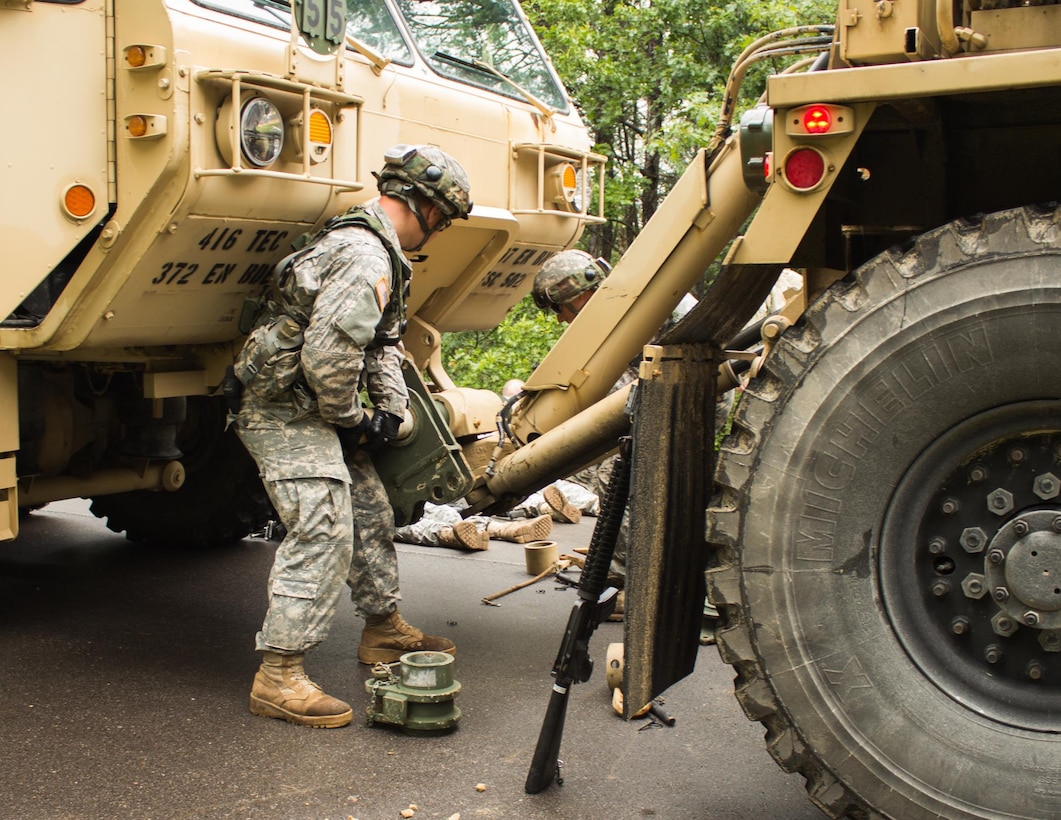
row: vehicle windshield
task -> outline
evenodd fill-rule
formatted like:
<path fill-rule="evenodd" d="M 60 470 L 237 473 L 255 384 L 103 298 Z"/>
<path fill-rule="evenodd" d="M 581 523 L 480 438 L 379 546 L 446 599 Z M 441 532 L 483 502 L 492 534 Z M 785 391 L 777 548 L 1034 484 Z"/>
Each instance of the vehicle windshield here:
<path fill-rule="evenodd" d="M 565 111 L 568 103 L 558 82 L 515 0 L 394 0 L 421 55 L 438 74 L 515 99 L 527 99 L 520 89 L 554 109 Z M 377 0 L 346 0 L 348 19 L 346 33 L 396 63 L 410 65 L 413 61 L 412 51 L 388 4 Z M 287 31 L 290 18 L 290 3 L 286 0 L 194 0 L 200 5 Z"/>
<path fill-rule="evenodd" d="M 347 12 L 347 35 L 365 44 L 382 55 L 399 64 L 409 65 L 413 64 L 413 53 L 387 6 L 378 0 L 346 0 Z M 286 0 L 193 0 L 199 5 L 285 30 L 289 30 L 290 20 L 290 3 Z"/>
<path fill-rule="evenodd" d="M 561 110 L 566 108 L 565 98 L 519 8 L 510 0 L 396 0 L 396 4 L 407 22 L 422 55 L 437 72 L 451 78 L 516 98 L 523 96 L 513 87 L 514 83 L 553 108 Z M 506 76 L 511 83 L 496 75 Z"/>

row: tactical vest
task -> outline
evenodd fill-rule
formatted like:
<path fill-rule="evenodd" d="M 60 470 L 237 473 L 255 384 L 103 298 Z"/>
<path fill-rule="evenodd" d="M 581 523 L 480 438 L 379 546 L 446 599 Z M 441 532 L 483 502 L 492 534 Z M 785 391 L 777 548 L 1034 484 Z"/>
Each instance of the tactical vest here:
<path fill-rule="evenodd" d="M 380 239 L 391 263 L 391 283 L 390 294 L 378 327 L 398 326 L 398 337 L 382 336 L 379 331 L 366 349 L 398 344 L 406 328 L 406 301 L 411 280 L 411 271 L 401 251 L 392 244 L 382 223 L 377 217 L 359 205 L 328 220 L 322 228 L 313 234 L 305 234 L 294 243 L 296 249 L 277 264 L 268 290 L 259 297 L 246 303 L 240 322 L 241 332 L 250 334 L 234 367 L 235 376 L 247 387 L 251 386 L 268 401 L 274 399 L 297 383 L 303 382 L 300 361 L 300 353 L 309 319 L 300 306 L 289 304 L 284 288 L 302 253 L 328 232 L 344 227 L 359 227 L 368 229 Z M 259 323 L 263 314 L 275 317 L 267 323 Z"/>

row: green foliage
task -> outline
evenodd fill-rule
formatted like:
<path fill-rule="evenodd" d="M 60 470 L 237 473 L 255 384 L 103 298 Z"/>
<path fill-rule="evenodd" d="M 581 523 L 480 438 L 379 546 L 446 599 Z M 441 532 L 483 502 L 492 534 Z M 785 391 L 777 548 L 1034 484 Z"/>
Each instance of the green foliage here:
<path fill-rule="evenodd" d="M 564 327 L 558 323 L 553 315 L 544 313 L 535 306 L 532 298 L 526 297 L 512 309 L 501 324 L 493 330 L 445 334 L 443 338 L 442 351 L 443 364 L 453 380 L 461 386 L 488 389 L 500 393 L 505 382 L 513 378 L 526 379 L 537 363 L 541 361 L 563 332 Z"/>
<path fill-rule="evenodd" d="M 718 122 L 725 85 L 732 65 L 747 45 L 769 32 L 799 25 L 832 23 L 836 14 L 836 0 L 765 0 L 755 3 L 712 0 L 524 0 L 523 6 L 594 137 L 595 150 L 609 157 L 606 188 L 607 225 L 589 227 L 581 244 L 591 253 L 614 260 L 627 248 L 697 152 L 709 142 Z M 785 61 L 753 65 L 742 85 L 738 109 L 754 104 L 764 91 L 767 73 L 785 68 Z"/>
<path fill-rule="evenodd" d="M 608 157 L 605 212 L 607 224 L 587 228 L 579 247 L 613 262 L 625 251 L 697 152 L 709 143 L 719 121 L 724 89 L 733 64 L 747 46 L 768 32 L 800 25 L 833 23 L 836 13 L 836 0 L 762 0 L 758 2 L 711 0 L 522 0 L 522 4 L 589 129 L 597 151 Z M 525 378 L 563 331 L 551 315 L 543 315 L 528 297 L 494 331 L 447 334 L 443 342 L 443 362 L 456 383 L 499 391 L 508 378 Z M 798 58 L 752 65 L 741 88 L 737 114 L 760 99 L 768 76 Z"/>

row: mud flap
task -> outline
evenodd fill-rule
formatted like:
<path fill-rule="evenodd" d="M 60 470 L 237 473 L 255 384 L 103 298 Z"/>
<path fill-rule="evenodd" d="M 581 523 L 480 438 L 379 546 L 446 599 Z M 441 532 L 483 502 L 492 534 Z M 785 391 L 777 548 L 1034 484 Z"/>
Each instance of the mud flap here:
<path fill-rule="evenodd" d="M 731 339 L 765 298 L 781 271 L 780 266 L 726 266 L 699 305 L 656 346 L 648 346 L 642 363 L 634 416 L 632 478 L 629 507 L 631 519 L 627 563 L 624 639 L 624 717 L 629 717 L 658 694 L 693 671 L 698 649 L 705 597 L 705 573 L 708 557 L 705 516 L 713 487 L 715 452 L 714 411 L 720 348 Z"/>

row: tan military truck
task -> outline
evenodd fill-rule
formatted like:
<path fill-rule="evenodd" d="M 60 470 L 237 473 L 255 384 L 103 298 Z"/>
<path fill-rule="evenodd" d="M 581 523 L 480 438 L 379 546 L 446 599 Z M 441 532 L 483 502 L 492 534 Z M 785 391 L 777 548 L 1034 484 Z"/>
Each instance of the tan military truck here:
<path fill-rule="evenodd" d="M 1055 817 L 1061 814 L 1061 392 L 1053 334 L 1061 324 L 1061 4 L 965 0 L 840 0 L 835 21 L 759 37 L 734 66 L 716 139 L 696 157 L 658 212 L 512 403 L 451 384 L 438 355 L 440 332 L 496 325 L 549 255 L 575 243 L 584 225 L 601 217 L 600 164 L 518 8 L 505 2 L 295 2 L 236 0 L 7 0 L 0 12 L 8 119 L 2 224 L 9 251 L 2 315 L 6 535 L 17 532 L 17 508 L 80 495 L 131 538 L 203 542 L 246 534 L 264 512 L 254 472 L 223 427 L 222 374 L 239 342 L 238 313 L 295 236 L 372 193 L 369 174 L 391 143 L 437 142 L 469 167 L 476 205 L 470 222 L 444 233 L 417 264 L 407 336 L 413 429 L 383 465 L 398 517 L 413 517 L 423 500 L 465 497 L 472 510 L 501 510 L 530 490 L 604 455 L 631 426 L 625 410 L 633 391 L 633 485 L 625 635 L 625 702 L 632 710 L 691 670 L 696 658 L 705 591 L 721 612 L 718 651 L 736 669 L 736 694 L 782 768 L 803 774 L 812 800 L 832 817 Z M 656 345 L 644 347 L 683 295 L 721 255 L 721 271 L 699 306 Z M 803 276 L 801 296 L 748 332 L 749 320 L 784 269 Z M 735 111 L 741 80 L 754 63 L 781 59 L 760 106 Z M 715 395 L 739 383 L 741 399 L 716 460 Z M 636 355 L 644 355 L 637 390 L 608 391 Z"/>
<path fill-rule="evenodd" d="M 275 263 L 290 251 L 292 241 L 333 215 L 377 194 L 372 174 L 392 144 L 436 143 L 468 167 L 476 212 L 417 257 L 406 348 L 424 370 L 437 359 L 441 332 L 493 327 L 528 290 L 544 258 L 575 243 L 587 223 L 601 220 L 600 171 L 603 164 L 517 3 L 332 0 L 232 0 L 16 0 L 0 4 L 5 131 L 0 228 L 7 249 L 0 309 L 0 395 L 5 410 L 0 428 L 1 537 L 16 537 L 19 511 L 65 497 L 91 497 L 94 511 L 131 538 L 192 544 L 242 537 L 269 515 L 253 466 L 225 425 L 224 374 L 242 340 L 238 326 L 243 302 L 261 291 Z"/>
<path fill-rule="evenodd" d="M 565 455 L 590 456 L 624 429 L 624 393 L 607 394 L 617 375 L 708 265 L 724 252 L 722 270 L 701 303 L 659 344 L 645 348 L 634 405 L 632 531 L 626 590 L 624 701 L 631 712 L 691 669 L 697 655 L 704 590 L 722 615 L 717 648 L 736 671 L 736 695 L 748 716 L 764 723 L 767 748 L 782 767 L 805 776 L 810 798 L 829 816 L 929 818 L 1061 817 L 1061 348 L 1053 342 L 1061 314 L 1061 3 L 999 0 L 840 0 L 836 21 L 763 36 L 750 45 L 732 71 L 716 139 L 696 158 L 662 206 L 527 384 L 530 394 L 508 414 L 505 429 L 520 447 L 493 466 L 483 485 L 495 498 L 561 471 Z M 744 328 L 778 276 L 788 268 L 803 275 L 802 295 L 757 326 L 751 346 Z M 752 64 L 783 57 L 760 105 L 734 112 L 740 82 Z M 715 463 L 715 392 L 735 384 L 744 389 Z"/>

